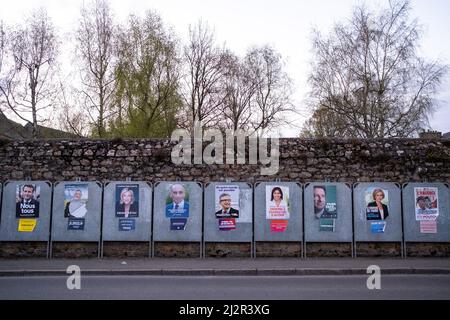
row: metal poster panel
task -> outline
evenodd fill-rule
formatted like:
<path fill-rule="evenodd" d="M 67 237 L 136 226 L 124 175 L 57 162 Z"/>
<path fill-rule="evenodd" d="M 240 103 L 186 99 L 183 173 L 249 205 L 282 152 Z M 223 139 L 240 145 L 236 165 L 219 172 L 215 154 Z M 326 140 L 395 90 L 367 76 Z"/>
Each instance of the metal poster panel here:
<path fill-rule="evenodd" d="M 304 195 L 304 202 L 305 210 L 304 214 L 305 226 L 305 242 L 352 242 L 353 237 L 352 222 L 351 187 L 345 183 L 329 182 L 314 182 L 306 184 Z"/>
<path fill-rule="evenodd" d="M 78 181 L 76 182 L 61 182 L 56 184 L 54 189 L 53 200 L 52 231 L 52 241 L 75 241 L 79 242 L 88 241 L 100 241 L 100 235 L 101 207 L 102 191 L 101 184 L 97 182 L 84 182 Z"/>
<path fill-rule="evenodd" d="M 372 183 L 359 183 L 355 184 L 353 193 L 354 201 L 354 213 L 355 241 L 397 241 L 402 242 L 401 204 L 400 187 L 398 184 L 387 182 L 374 182 Z"/>
<path fill-rule="evenodd" d="M 103 199 L 103 218 L 102 241 L 150 241 L 151 237 L 152 192 L 151 184 L 143 181 L 114 181 L 105 183 Z"/>
<path fill-rule="evenodd" d="M 431 183 L 408 183 L 403 185 L 402 198 L 403 196 L 403 210 L 404 238 L 406 242 L 450 242 L 450 198 L 448 186 L 443 183 Z"/>
<path fill-rule="evenodd" d="M 155 190 L 155 206 L 153 231 L 154 235 L 154 241 L 185 241 L 200 242 L 202 238 L 202 188 L 201 184 L 196 182 L 176 181 L 172 182 L 168 181 L 164 181 L 156 183 Z"/>
<path fill-rule="evenodd" d="M 50 233 L 51 197 L 52 188 L 50 182 L 46 181 L 8 181 L 4 185 L 0 226 L 0 241 L 48 241 Z"/>
<path fill-rule="evenodd" d="M 64 187 L 64 217 L 67 218 L 68 224 L 68 230 L 84 230 L 85 217 L 87 213 L 87 204 L 89 199 L 88 184 L 66 184 Z"/>
<path fill-rule="evenodd" d="M 251 185 L 243 182 L 229 183 L 231 182 L 212 182 L 205 188 L 204 199 L 204 237 L 205 241 L 220 242 L 247 242 L 252 241 L 253 232 L 252 231 L 252 223 L 253 219 L 252 215 L 253 191 Z"/>
<path fill-rule="evenodd" d="M 255 188 L 255 241 L 302 241 L 302 193 L 301 186 L 296 183 L 290 182 L 263 182 L 257 184 Z"/>

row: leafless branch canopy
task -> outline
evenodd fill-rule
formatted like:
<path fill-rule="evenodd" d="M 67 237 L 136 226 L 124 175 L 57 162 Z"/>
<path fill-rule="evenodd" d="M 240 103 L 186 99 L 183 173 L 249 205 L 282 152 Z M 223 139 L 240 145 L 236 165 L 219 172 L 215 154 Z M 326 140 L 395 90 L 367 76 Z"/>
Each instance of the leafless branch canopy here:
<path fill-rule="evenodd" d="M 308 80 L 312 89 L 310 93 L 313 115 L 307 124 L 311 130 L 315 131 L 315 135 L 336 136 L 350 136 L 366 138 L 387 137 L 409 137 L 420 129 L 428 125 L 428 117 L 434 110 L 433 97 L 448 67 L 435 62 L 427 62 L 417 56 L 420 34 L 420 27 L 416 20 L 410 21 L 409 16 L 410 6 L 407 0 L 392 0 L 389 7 L 377 13 L 372 12 L 363 6 L 357 6 L 351 19 L 347 24 L 336 24 L 327 38 L 315 30 L 313 44 L 315 55 L 312 72 Z"/>

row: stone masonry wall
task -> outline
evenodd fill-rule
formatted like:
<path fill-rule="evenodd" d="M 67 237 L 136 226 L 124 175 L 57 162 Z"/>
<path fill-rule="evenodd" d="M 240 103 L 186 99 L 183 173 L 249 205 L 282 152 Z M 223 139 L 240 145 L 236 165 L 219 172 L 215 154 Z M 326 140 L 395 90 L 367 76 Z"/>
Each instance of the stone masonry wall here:
<path fill-rule="evenodd" d="M 160 180 L 172 180 L 178 178 L 182 180 L 196 180 L 203 183 L 228 179 L 247 182 L 268 181 L 278 178 L 284 181 L 293 181 L 304 182 L 325 180 L 343 182 L 394 181 L 402 183 L 409 181 L 428 181 L 450 182 L 450 140 L 402 139 L 356 140 L 322 139 L 318 140 L 300 139 L 280 139 L 280 169 L 276 175 L 264 176 L 260 174 L 261 164 L 251 165 L 208 165 L 204 164 L 188 165 L 173 165 L 170 155 L 175 143 L 162 139 L 144 140 L 116 140 L 57 140 L 0 142 L 0 176 L 2 181 L 23 179 L 59 181 L 73 180 L 77 177 L 90 181 L 124 180 L 128 177 L 134 180 L 145 180 L 153 182 Z"/>

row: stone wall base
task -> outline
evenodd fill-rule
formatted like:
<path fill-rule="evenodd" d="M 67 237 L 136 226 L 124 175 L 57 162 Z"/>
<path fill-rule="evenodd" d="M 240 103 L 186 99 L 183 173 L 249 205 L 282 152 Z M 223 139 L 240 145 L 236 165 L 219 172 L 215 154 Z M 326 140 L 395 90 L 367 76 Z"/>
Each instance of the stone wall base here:
<path fill-rule="evenodd" d="M 52 242 L 52 257 L 55 258 L 88 258 L 86 257 L 94 258 L 98 257 L 98 242 Z"/>
<path fill-rule="evenodd" d="M 352 247 L 351 243 L 336 243 L 310 242 L 306 242 L 306 257 L 352 257 Z"/>
<path fill-rule="evenodd" d="M 150 242 L 146 242 L 114 241 L 103 241 L 103 257 L 149 257 L 150 253 Z"/>
<path fill-rule="evenodd" d="M 435 243 L 421 242 L 417 243 L 413 242 L 406 242 L 406 256 L 409 257 L 450 257 L 450 243 Z"/>
<path fill-rule="evenodd" d="M 244 243 L 238 242 L 233 243 L 227 242 L 226 243 L 222 242 L 205 242 L 205 257 L 230 257 L 234 258 L 241 257 L 251 257 L 251 243 L 249 242 Z"/>
<path fill-rule="evenodd" d="M 166 257 L 187 258 L 200 258 L 201 255 L 200 250 L 200 242 L 154 242 L 154 257 Z"/>
<path fill-rule="evenodd" d="M 401 257 L 401 242 L 356 242 L 356 257 L 375 257 L 379 256 L 388 257 Z"/>
<path fill-rule="evenodd" d="M 302 249 L 302 242 L 256 242 L 255 247 L 256 245 L 256 257 L 301 257 Z"/>
<path fill-rule="evenodd" d="M 0 258 L 47 258 L 47 242 L 0 242 Z"/>

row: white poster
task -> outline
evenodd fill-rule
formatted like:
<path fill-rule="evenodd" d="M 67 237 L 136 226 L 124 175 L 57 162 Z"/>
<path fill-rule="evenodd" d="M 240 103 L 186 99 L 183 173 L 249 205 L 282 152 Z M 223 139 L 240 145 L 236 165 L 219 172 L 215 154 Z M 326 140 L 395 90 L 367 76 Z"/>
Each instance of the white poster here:
<path fill-rule="evenodd" d="M 289 219 L 289 187 L 272 185 L 266 185 L 266 219 Z"/>
<path fill-rule="evenodd" d="M 436 220 L 439 214 L 438 197 L 438 188 L 434 187 L 414 187 L 415 203 L 415 211 L 416 221 L 425 221 Z"/>
<path fill-rule="evenodd" d="M 239 218 L 240 203 L 239 198 L 240 195 L 239 190 L 239 186 L 235 185 L 216 185 L 215 190 L 215 214 L 216 218 Z"/>

